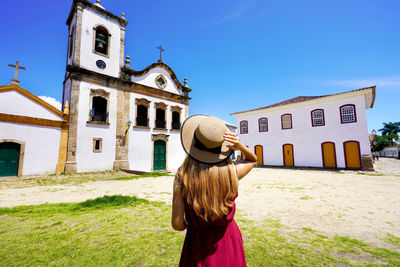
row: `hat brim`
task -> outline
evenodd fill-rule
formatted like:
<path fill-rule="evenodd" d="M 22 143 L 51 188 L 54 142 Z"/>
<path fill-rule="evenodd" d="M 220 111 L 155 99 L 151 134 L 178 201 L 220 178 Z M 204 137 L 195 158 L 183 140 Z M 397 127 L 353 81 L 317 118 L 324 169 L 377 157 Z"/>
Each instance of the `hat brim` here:
<path fill-rule="evenodd" d="M 181 128 L 181 142 L 184 149 L 187 154 L 194 159 L 200 162 L 210 164 L 215 164 L 223 161 L 227 159 L 233 151 L 227 146 L 230 144 L 228 141 L 224 141 L 221 146 L 221 153 L 217 154 L 204 150 L 198 149 L 195 145 L 194 135 L 195 131 L 199 124 L 203 119 L 209 117 L 206 115 L 195 115 L 186 119 L 183 124 Z M 225 131 L 230 131 L 227 127 Z"/>

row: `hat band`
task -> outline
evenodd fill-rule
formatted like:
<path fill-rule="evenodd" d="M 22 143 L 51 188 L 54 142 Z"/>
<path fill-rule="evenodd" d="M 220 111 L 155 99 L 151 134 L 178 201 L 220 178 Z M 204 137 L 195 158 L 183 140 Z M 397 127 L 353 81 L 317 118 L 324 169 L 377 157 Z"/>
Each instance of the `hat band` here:
<path fill-rule="evenodd" d="M 206 147 L 203 143 L 200 142 L 196 136 L 195 132 L 194 134 L 194 141 L 195 139 L 194 147 L 198 148 L 197 149 L 206 151 L 210 152 L 214 154 L 220 154 L 221 152 L 221 147 L 223 146 L 219 146 L 211 149 Z"/>

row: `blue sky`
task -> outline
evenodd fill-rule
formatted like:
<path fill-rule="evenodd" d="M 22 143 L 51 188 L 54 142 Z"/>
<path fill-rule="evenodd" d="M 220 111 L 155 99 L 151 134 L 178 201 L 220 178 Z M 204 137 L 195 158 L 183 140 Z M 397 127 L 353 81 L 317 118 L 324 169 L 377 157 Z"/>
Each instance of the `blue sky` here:
<path fill-rule="evenodd" d="M 149 1 L 101 0 L 102 5 L 108 10 L 118 15 L 124 12 L 127 20 L 125 54 L 131 57 L 131 67 L 140 70 L 158 60 L 159 52 L 156 47 L 161 44 L 166 50 L 163 55 L 164 62 L 173 69 L 181 81 L 187 76 L 191 89 L 190 114 L 204 113 L 217 116 L 231 123 L 236 121 L 229 113 L 265 106 L 301 95 L 324 95 L 377 85 L 377 94 L 374 108 L 367 111 L 369 129 L 380 129 L 383 122 L 400 121 L 400 0 L 332 1 L 255 1 L 208 1 L 173 1 L 157 0 Z M 28 69 L 20 72 L 21 86 L 39 96 L 48 96 L 61 100 L 67 48 L 67 27 L 65 23 L 73 0 L 4 1 L 0 18 L 1 49 L 0 66 L 0 85 L 9 84 L 15 71 L 7 65 L 17 60 Z"/>

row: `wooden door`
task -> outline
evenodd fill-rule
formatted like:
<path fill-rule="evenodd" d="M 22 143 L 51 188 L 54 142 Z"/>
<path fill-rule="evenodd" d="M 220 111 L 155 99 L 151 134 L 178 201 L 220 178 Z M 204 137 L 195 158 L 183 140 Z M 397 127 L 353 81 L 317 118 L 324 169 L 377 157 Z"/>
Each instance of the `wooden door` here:
<path fill-rule="evenodd" d="M 166 164 L 166 145 L 165 141 L 161 140 L 157 140 L 155 141 L 154 142 L 154 159 L 153 164 L 154 164 L 153 168 L 155 172 L 156 171 L 165 170 Z"/>
<path fill-rule="evenodd" d="M 346 141 L 348 142 L 344 142 L 344 150 L 345 158 L 346 168 L 353 168 L 357 169 L 361 168 L 361 158 L 359 146 L 359 142 L 355 141 Z"/>
<path fill-rule="evenodd" d="M 263 165 L 263 146 L 259 145 L 256 145 L 254 149 L 255 151 L 255 153 L 257 157 L 257 165 L 259 166 Z"/>
<path fill-rule="evenodd" d="M 3 142 L 5 143 L 0 143 L 0 176 L 17 176 L 18 174 L 19 161 L 20 153 L 20 144 L 9 142 Z"/>
<path fill-rule="evenodd" d="M 323 167 L 326 168 L 337 168 L 336 163 L 335 144 L 332 142 L 325 142 L 321 144 L 322 150 Z"/>
<path fill-rule="evenodd" d="M 294 160 L 293 149 L 293 145 L 291 144 L 286 144 L 284 145 L 283 146 L 283 150 L 284 166 L 294 166 Z"/>

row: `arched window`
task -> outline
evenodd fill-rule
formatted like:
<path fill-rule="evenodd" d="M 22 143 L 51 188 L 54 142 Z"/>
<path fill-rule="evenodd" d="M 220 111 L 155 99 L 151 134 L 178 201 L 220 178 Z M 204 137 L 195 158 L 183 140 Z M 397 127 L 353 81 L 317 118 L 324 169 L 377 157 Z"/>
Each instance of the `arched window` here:
<path fill-rule="evenodd" d="M 103 27 L 101 26 L 97 26 L 99 27 L 95 28 L 95 46 L 94 48 L 96 52 L 106 55 L 108 55 L 109 47 L 109 34 L 107 30 Z"/>
<path fill-rule="evenodd" d="M 351 104 L 347 104 L 340 107 L 341 122 L 342 124 L 347 123 L 357 122 L 356 116 L 356 112 L 355 105 Z"/>
<path fill-rule="evenodd" d="M 268 130 L 268 123 L 267 118 L 261 118 L 258 120 L 259 126 L 259 132 L 267 132 Z"/>
<path fill-rule="evenodd" d="M 283 114 L 281 117 L 281 121 L 282 129 L 291 129 L 292 127 L 292 115 L 290 114 Z"/>
<path fill-rule="evenodd" d="M 324 116 L 324 110 L 322 109 L 316 109 L 312 111 L 311 110 L 311 114 L 312 126 L 314 127 L 319 126 L 323 126 L 325 125 Z"/>
<path fill-rule="evenodd" d="M 244 120 L 245 121 L 241 121 L 240 124 L 240 133 L 243 134 L 247 134 L 248 132 L 248 121 Z"/>

